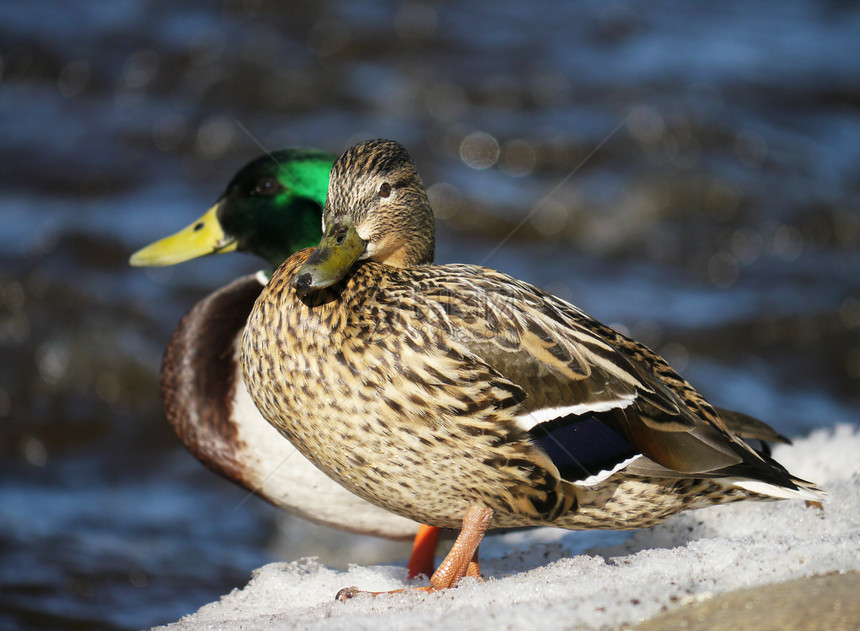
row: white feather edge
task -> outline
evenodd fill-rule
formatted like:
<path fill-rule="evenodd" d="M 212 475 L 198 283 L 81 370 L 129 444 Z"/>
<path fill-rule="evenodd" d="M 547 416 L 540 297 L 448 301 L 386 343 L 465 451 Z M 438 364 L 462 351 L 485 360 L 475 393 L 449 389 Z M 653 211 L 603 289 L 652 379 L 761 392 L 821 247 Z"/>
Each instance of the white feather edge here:
<path fill-rule="evenodd" d="M 590 403 L 581 403 L 569 406 L 550 407 L 542 408 L 517 416 L 515 420 L 519 428 L 525 431 L 529 431 L 538 425 L 545 422 L 571 415 L 579 415 L 591 412 L 602 412 L 612 409 L 628 407 L 638 396 L 634 393 L 613 400 Z"/>
<path fill-rule="evenodd" d="M 254 275 L 257 281 L 264 287 L 268 284 L 269 278 L 267 275 L 265 270 L 259 270 Z"/>
<path fill-rule="evenodd" d="M 594 486 L 602 482 L 621 470 L 627 467 L 637 460 L 643 457 L 640 453 L 619 463 L 610 470 L 602 471 L 583 480 L 570 482 L 575 486 L 586 487 Z"/>
<path fill-rule="evenodd" d="M 738 478 L 727 478 L 723 481 L 734 486 L 752 492 L 779 499 L 802 499 L 810 501 L 821 501 L 827 494 L 817 489 L 812 489 L 800 486 L 796 489 L 790 489 L 761 481 Z"/>

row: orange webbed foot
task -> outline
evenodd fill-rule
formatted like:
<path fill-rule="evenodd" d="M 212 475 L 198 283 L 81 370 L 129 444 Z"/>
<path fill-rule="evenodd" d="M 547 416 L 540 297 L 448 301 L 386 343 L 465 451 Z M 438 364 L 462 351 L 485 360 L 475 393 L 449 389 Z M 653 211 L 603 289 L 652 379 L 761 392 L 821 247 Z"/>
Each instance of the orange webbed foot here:
<path fill-rule="evenodd" d="M 463 526 L 451 549 L 437 570 L 432 574 L 430 586 L 394 590 L 386 592 L 367 592 L 354 587 L 344 588 L 337 593 L 336 600 L 345 601 L 361 594 L 369 594 L 374 597 L 383 594 L 402 593 L 410 591 L 432 592 L 453 587 L 463 578 L 467 576 L 481 580 L 478 559 L 478 549 L 482 539 L 491 522 L 493 513 L 492 509 L 479 504 L 471 504 L 463 520 Z"/>

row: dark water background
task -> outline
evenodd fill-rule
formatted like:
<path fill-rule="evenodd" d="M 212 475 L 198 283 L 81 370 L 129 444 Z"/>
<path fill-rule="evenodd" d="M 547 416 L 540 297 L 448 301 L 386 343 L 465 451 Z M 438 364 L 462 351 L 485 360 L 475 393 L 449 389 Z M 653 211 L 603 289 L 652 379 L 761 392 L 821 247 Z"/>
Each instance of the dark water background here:
<path fill-rule="evenodd" d="M 438 260 L 485 263 L 552 290 L 659 350 L 715 403 L 755 414 L 795 437 L 840 422 L 857 423 L 860 393 L 860 7 L 850 1 L 598 2 L 328 2 L 115 0 L 0 2 L 0 629 L 132 629 L 171 621 L 247 581 L 251 570 L 266 561 L 315 554 L 334 565 L 403 559 L 407 550 L 318 529 L 271 509 L 204 470 L 180 446 L 164 422 L 156 387 L 160 354 L 178 317 L 206 292 L 261 265 L 237 254 L 152 272 L 126 267 L 129 252 L 190 222 L 211 205 L 234 170 L 264 149 L 301 144 L 338 152 L 358 139 L 377 135 L 399 139 L 414 153 L 439 215 Z"/>

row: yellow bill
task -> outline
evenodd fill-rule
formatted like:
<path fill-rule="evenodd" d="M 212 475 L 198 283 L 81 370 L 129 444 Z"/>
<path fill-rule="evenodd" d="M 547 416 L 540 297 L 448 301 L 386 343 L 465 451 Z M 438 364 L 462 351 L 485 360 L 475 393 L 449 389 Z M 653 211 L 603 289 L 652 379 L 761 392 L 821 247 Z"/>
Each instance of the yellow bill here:
<path fill-rule="evenodd" d="M 174 234 L 140 249 L 131 256 L 129 261 L 132 266 L 168 266 L 206 255 L 230 252 L 236 250 L 237 242 L 235 238 L 226 236 L 216 215 L 220 204 L 215 204 L 201 217 L 187 227 Z"/>

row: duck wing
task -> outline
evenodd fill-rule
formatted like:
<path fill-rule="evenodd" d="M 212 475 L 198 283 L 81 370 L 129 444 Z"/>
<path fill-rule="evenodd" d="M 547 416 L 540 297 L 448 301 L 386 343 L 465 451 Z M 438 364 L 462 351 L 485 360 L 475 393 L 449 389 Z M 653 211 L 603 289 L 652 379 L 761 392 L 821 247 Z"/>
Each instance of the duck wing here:
<path fill-rule="evenodd" d="M 745 477 L 781 487 L 796 488 L 799 482 L 771 459 L 753 450 L 731 433 L 713 407 L 660 357 L 649 349 L 589 317 L 579 309 L 535 287 L 492 270 L 470 266 L 446 266 L 444 281 L 422 289 L 423 296 L 448 318 L 450 336 L 525 393 L 516 416 L 517 425 L 550 457 L 563 478 L 575 483 L 594 484 L 621 469 L 637 474 L 676 477 Z"/>

